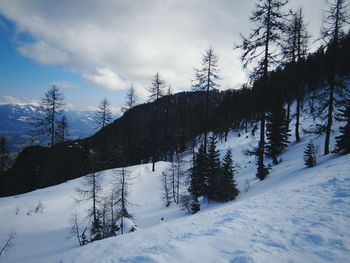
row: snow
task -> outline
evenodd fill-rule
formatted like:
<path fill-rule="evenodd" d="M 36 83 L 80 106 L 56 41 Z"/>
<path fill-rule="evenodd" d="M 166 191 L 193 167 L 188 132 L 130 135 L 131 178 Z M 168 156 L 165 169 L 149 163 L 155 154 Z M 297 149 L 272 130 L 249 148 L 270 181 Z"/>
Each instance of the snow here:
<path fill-rule="evenodd" d="M 117 220 L 116 225 L 119 226 L 119 233 L 123 234 L 132 232 L 137 231 L 137 227 L 134 222 L 130 219 L 125 217 L 122 217 Z M 124 231 L 121 231 L 122 230 Z"/>
<path fill-rule="evenodd" d="M 304 140 L 297 144 L 293 142 L 282 156 L 283 162 L 273 167 L 270 175 L 263 181 L 258 181 L 255 177 L 256 166 L 254 158 L 245 156 L 242 151 L 257 144 L 258 131 L 255 138 L 249 133 L 241 133 L 239 138 L 236 132 L 231 132 L 228 141 L 219 143 L 218 148 L 222 157 L 228 147 L 232 148 L 234 158 L 238 166 L 238 174 L 236 178 L 241 193 L 236 200 L 226 203 L 201 203 L 202 210 L 194 215 L 190 215 L 173 204 L 166 208 L 161 198 L 161 174 L 169 164 L 165 162 L 157 162 L 155 172 L 151 172 L 151 164 L 136 165 L 129 168 L 132 176 L 130 199 L 130 212 L 134 216 L 133 221 L 137 226 L 138 231 L 99 241 L 80 247 L 74 238 L 68 239 L 70 215 L 76 210 L 80 216 L 80 220 L 84 221 L 83 214 L 88 204 L 84 202 L 76 202 L 77 194 L 75 190 L 81 183 L 81 178 L 55 186 L 12 197 L 0 198 L 0 243 L 13 228 L 17 234 L 13 247 L 4 258 L 0 258 L 0 262 L 165 262 L 223 262 L 242 263 L 265 262 L 347 262 L 350 255 L 350 155 L 342 156 L 334 154 L 323 156 L 319 153 L 317 166 L 307 169 L 303 163 L 302 154 L 305 146 L 311 138 L 319 147 L 323 145 L 323 136 L 316 138 L 301 134 Z M 114 175 L 113 170 L 103 171 L 103 177 L 107 188 Z M 34 213 L 40 201 L 42 205 L 42 213 Z M 304 127 L 313 124 L 308 118 L 302 121 Z"/>

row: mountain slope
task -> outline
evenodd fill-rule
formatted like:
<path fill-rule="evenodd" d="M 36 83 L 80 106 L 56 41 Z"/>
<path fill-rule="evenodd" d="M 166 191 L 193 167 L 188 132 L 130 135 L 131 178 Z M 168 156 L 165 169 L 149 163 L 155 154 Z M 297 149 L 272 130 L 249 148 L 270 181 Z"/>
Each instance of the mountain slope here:
<path fill-rule="evenodd" d="M 54 257 L 54 262 L 202 262 L 346 262 L 350 254 L 350 212 L 350 177 L 348 173 L 350 168 L 349 155 L 338 158 L 331 157 L 314 169 L 300 168 L 290 171 L 289 167 L 282 168 L 278 173 L 274 173 L 266 180 L 257 185 L 248 194 L 242 194 L 237 201 L 214 207 L 209 210 L 202 211 L 195 215 L 179 219 L 168 224 L 153 227 L 120 237 L 112 238 L 73 250 L 61 256 Z"/>
<path fill-rule="evenodd" d="M 74 189 L 80 185 L 82 178 L 70 181 L 59 185 L 12 197 L 0 198 L 0 240 L 13 228 L 17 233 L 14 249 L 6 256 L 6 262 L 178 262 L 345 262 L 350 255 L 350 167 L 349 156 L 330 155 L 326 157 L 320 155 L 316 168 L 306 168 L 303 163 L 302 156 L 303 149 L 311 138 L 316 145 L 322 145 L 323 137 L 316 138 L 304 135 L 302 142 L 298 144 L 292 143 L 282 156 L 283 162 L 273 168 L 267 179 L 261 182 L 255 178 L 255 161 L 253 157 L 246 157 L 241 151 L 257 144 L 258 137 L 247 133 L 239 134 L 235 132 L 230 134 L 228 142 L 219 143 L 218 148 L 223 156 L 228 146 L 233 149 L 234 159 L 239 166 L 236 178 L 241 193 L 235 201 L 223 204 L 201 202 L 202 209 L 198 214 L 191 216 L 182 211 L 175 205 L 166 208 L 161 200 L 161 172 L 167 168 L 168 163 L 159 161 L 156 165 L 156 172 L 152 173 L 150 164 L 139 165 L 130 167 L 133 179 L 131 187 L 130 202 L 136 205 L 129 207 L 139 230 L 133 233 L 95 242 L 79 248 L 76 239 L 67 239 L 70 226 L 68 221 L 71 214 L 76 210 L 83 225 L 88 223 L 82 218 L 88 202 L 75 203 L 76 194 Z M 112 180 L 113 170 L 103 171 L 105 186 Z M 43 213 L 35 213 L 34 209 L 40 201 L 44 205 Z M 303 121 L 304 128 L 313 125 L 311 121 L 307 119 Z M 185 160 L 191 160 L 188 155 Z"/>

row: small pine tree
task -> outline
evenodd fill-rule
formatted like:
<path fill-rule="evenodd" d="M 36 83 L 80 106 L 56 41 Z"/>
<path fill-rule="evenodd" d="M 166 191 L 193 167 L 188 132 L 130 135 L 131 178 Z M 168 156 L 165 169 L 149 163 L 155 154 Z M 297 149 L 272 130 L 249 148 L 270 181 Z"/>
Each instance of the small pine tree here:
<path fill-rule="evenodd" d="M 340 110 L 340 113 L 338 119 L 345 122 L 344 126 L 339 128 L 339 130 L 341 134 L 340 135 L 336 137 L 337 142 L 336 147 L 336 151 L 345 154 L 350 153 L 350 100 L 349 100 L 345 102 L 345 106 L 344 108 Z"/>
<path fill-rule="evenodd" d="M 238 194 L 239 194 L 239 190 L 237 188 L 234 178 L 235 169 L 232 158 L 232 150 L 228 149 L 225 156 L 223 160 L 222 167 L 221 175 L 220 190 L 221 198 L 219 198 L 223 201 L 227 201 L 235 199 Z"/>
<path fill-rule="evenodd" d="M 210 139 L 208 153 L 207 179 L 206 181 L 205 188 L 205 193 L 204 193 L 207 198 L 213 200 L 220 200 L 221 191 L 220 190 L 220 182 L 221 166 L 220 162 L 219 153 L 216 148 L 217 143 L 216 139 L 213 135 Z"/>
<path fill-rule="evenodd" d="M 310 141 L 307 145 L 304 151 L 304 162 L 307 167 L 312 167 L 316 165 L 316 148 L 312 142 Z"/>
<path fill-rule="evenodd" d="M 282 103 L 274 103 L 272 110 L 267 115 L 266 135 L 268 142 L 266 146 L 267 153 L 272 159 L 274 164 L 278 164 L 277 156 L 282 153 L 289 143 L 288 138 L 289 136 L 288 121 L 286 118 L 286 112 L 284 108 Z"/>
<path fill-rule="evenodd" d="M 207 175 L 207 170 L 208 160 L 206 152 L 203 144 L 201 144 L 199 148 L 197 153 L 195 155 L 194 166 L 192 169 L 191 179 L 190 184 L 189 191 L 195 199 L 204 194 L 205 187 Z"/>

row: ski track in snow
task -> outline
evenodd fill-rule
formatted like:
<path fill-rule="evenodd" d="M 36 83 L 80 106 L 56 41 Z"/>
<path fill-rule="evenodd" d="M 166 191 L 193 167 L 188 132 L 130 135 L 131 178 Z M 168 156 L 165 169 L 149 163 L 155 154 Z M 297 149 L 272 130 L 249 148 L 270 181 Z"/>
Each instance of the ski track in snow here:
<path fill-rule="evenodd" d="M 81 178 L 55 186 L 12 197 L 0 198 L 0 242 L 13 227 L 17 234 L 13 248 L 4 257 L 0 258 L 0 262 L 86 262 L 227 262 L 236 263 L 279 262 L 293 263 L 306 262 L 347 262 L 350 255 L 350 155 L 342 156 L 332 155 L 319 157 L 318 164 L 313 168 L 306 168 L 303 163 L 302 152 L 310 137 L 305 137 L 300 144 L 292 143 L 282 156 L 283 162 L 273 168 L 269 177 L 260 183 L 255 177 L 255 161 L 253 157 L 243 156 L 242 151 L 258 141 L 248 133 L 237 138 L 237 133 L 231 133 L 229 141 L 217 144 L 222 156 L 229 146 L 233 149 L 234 160 L 239 164 L 236 180 L 242 192 L 235 201 L 222 204 L 214 203 L 201 203 L 202 211 L 190 216 L 173 204 L 167 209 L 161 200 L 160 185 L 160 173 L 167 168 L 168 163 L 160 162 L 156 164 L 156 172 L 152 173 L 150 164 L 131 166 L 133 180 L 131 187 L 130 202 L 136 205 L 129 206 L 139 230 L 132 233 L 95 242 L 79 248 L 75 239 L 67 239 L 69 227 L 68 219 L 75 210 L 82 214 L 87 206 L 86 202 L 76 203 L 77 196 L 74 189 L 80 186 Z M 113 170 L 103 172 L 106 186 L 112 178 Z M 35 213 L 34 209 L 40 200 L 44 205 L 43 213 Z M 251 189 L 247 192 L 243 192 L 248 180 Z M 322 145 L 323 137 L 314 140 L 316 144 Z M 160 222 L 161 217 L 165 218 L 164 222 Z"/>

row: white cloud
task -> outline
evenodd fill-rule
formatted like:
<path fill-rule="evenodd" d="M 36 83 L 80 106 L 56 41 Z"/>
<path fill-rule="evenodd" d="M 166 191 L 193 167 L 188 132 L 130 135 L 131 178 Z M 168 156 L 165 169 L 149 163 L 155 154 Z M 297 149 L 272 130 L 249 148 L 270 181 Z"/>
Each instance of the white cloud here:
<path fill-rule="evenodd" d="M 18 48 L 19 52 L 24 56 L 32 59 L 42 64 L 63 64 L 69 61 L 69 56 L 67 53 L 56 48 L 43 41 L 39 41 L 39 42 L 29 44 L 25 44 L 19 47 Z"/>
<path fill-rule="evenodd" d="M 193 75 L 193 68 L 198 67 L 203 53 L 211 45 L 218 54 L 222 80 L 220 84 L 222 89 L 234 87 L 246 80 L 239 57 L 241 52 L 233 49 L 233 44 L 241 41 L 239 34 L 250 32 L 249 17 L 256 1 L 208 0 L 193 0 L 189 1 L 175 0 L 170 1 L 158 0 L 139 1 L 121 0 L 106 0 L 102 3 L 94 0 L 76 1 L 65 0 L 55 1 L 0 0 L 0 12 L 8 18 L 16 23 L 18 32 L 29 32 L 39 42 L 22 45 L 19 49 L 22 54 L 45 64 L 59 64 L 79 72 L 87 80 L 102 87 L 113 90 L 123 90 L 130 83 L 138 84 L 136 88 L 141 97 L 147 96 L 143 88 L 150 84 L 151 77 L 158 70 L 175 91 L 183 90 L 189 88 Z M 319 30 L 320 16 L 324 2 L 319 0 L 290 0 L 290 6 L 296 8 L 301 5 L 305 6 L 305 17 L 312 35 L 317 36 Z"/>
<path fill-rule="evenodd" d="M 79 87 L 79 86 L 69 82 L 65 81 L 56 81 L 51 83 L 51 86 L 55 86 L 60 89 L 78 89 Z"/>
<path fill-rule="evenodd" d="M 119 78 L 120 77 L 111 70 L 112 69 L 106 68 L 97 68 L 94 73 L 86 74 L 85 73 L 83 77 L 88 81 L 94 84 L 107 89 L 112 90 L 125 90 L 128 86 L 127 82 L 126 82 Z"/>

